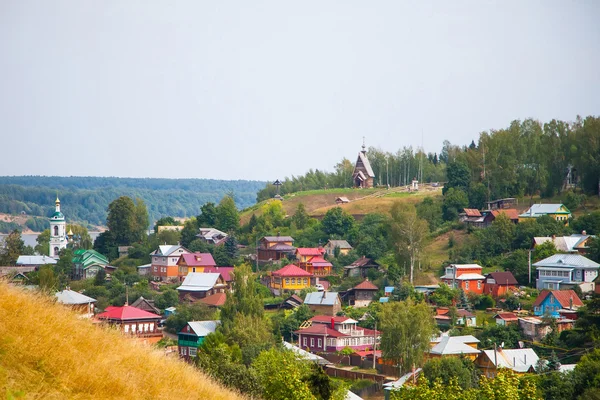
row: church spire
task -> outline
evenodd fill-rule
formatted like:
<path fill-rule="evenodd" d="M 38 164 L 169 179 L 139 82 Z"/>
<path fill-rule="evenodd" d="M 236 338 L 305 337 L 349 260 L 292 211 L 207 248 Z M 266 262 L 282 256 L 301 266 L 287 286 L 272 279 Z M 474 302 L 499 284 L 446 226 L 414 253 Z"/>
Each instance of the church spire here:
<path fill-rule="evenodd" d="M 55 201 L 56 211 L 56 212 L 60 212 L 60 201 L 58 197 L 58 193 Z"/>
<path fill-rule="evenodd" d="M 366 154 L 366 150 L 365 137 L 363 136 L 362 152 L 364 154 Z"/>

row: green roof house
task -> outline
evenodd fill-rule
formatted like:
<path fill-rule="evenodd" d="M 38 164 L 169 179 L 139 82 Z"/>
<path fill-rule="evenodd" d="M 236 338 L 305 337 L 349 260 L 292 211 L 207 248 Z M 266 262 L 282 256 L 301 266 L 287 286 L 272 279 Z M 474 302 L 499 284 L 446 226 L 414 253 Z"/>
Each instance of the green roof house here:
<path fill-rule="evenodd" d="M 94 277 L 98 273 L 100 269 L 105 269 L 109 262 L 106 257 L 94 250 L 78 249 L 74 251 L 74 256 L 72 260 L 74 267 L 73 279 L 77 280 L 80 279 L 86 279 Z"/>

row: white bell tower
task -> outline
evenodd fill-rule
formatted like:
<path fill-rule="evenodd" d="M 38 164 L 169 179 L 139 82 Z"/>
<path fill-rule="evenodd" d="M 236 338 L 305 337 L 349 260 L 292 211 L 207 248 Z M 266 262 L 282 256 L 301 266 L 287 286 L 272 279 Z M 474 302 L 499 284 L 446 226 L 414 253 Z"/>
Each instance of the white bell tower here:
<path fill-rule="evenodd" d="M 58 259 L 60 250 L 67 247 L 68 239 L 66 229 L 66 224 L 64 216 L 60 210 L 60 201 L 57 196 L 55 203 L 56 208 L 54 214 L 50 218 L 50 232 L 49 253 L 51 257 Z"/>

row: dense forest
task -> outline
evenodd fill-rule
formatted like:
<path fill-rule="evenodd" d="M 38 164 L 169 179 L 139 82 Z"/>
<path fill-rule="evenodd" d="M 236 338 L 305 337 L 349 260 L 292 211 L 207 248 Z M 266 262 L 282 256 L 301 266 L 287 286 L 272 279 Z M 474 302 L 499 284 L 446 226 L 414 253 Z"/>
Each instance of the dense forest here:
<path fill-rule="evenodd" d="M 473 140 L 470 145 L 458 146 L 445 140 L 440 153 L 424 153 L 411 147 L 405 147 L 393 153 L 370 147 L 367 154 L 375 175 L 374 185 L 406 186 L 415 177 L 424 182 L 438 182 L 448 180 L 446 172 L 448 164 L 457 163 L 468 170 L 471 189 L 483 193 L 487 199 L 538 194 L 549 198 L 563 190 L 570 169 L 572 185 L 588 194 L 599 194 L 600 174 L 600 118 L 589 116 L 584 119 L 577 117 L 574 123 L 554 120 L 544 123 L 531 119 L 521 121 L 515 120 L 507 128 L 480 133 L 478 140 Z M 334 172 L 327 172 L 311 170 L 303 176 L 293 176 L 284 180 L 281 189 L 281 194 L 302 190 L 345 187 L 351 187 L 354 160 L 344 159 L 335 166 Z M 269 186 L 258 193 L 258 201 L 271 197 L 275 192 L 275 187 Z"/>
<path fill-rule="evenodd" d="M 151 223 L 164 216 L 187 217 L 198 215 L 201 206 L 207 202 L 218 203 L 224 195 L 231 194 L 239 207 L 244 208 L 254 204 L 257 191 L 265 186 L 265 182 L 240 180 L 234 181 L 199 179 L 163 179 L 96 177 L 66 177 L 21 176 L 17 177 L 0 177 L 0 212 L 12 214 L 24 213 L 30 216 L 48 217 L 54 210 L 54 201 L 58 193 L 61 200 L 62 210 L 70 221 L 88 225 L 102 225 L 106 224 L 107 208 L 109 203 L 121 196 L 143 199 L 146 204 Z M 40 224 L 36 219 L 31 218 L 32 229 Z"/>

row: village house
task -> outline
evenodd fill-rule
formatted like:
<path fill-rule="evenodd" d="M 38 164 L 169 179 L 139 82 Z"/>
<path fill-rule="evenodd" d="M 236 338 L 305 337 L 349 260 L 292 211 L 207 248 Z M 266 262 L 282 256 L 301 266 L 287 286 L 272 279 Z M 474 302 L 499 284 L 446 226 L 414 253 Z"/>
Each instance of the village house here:
<path fill-rule="evenodd" d="M 489 378 L 495 377 L 499 368 L 506 368 L 511 370 L 520 375 L 529 372 L 535 372 L 535 368 L 538 362 L 539 358 L 533 349 L 529 348 L 517 349 L 503 349 L 499 347 L 495 350 L 483 350 L 479 355 L 475 361 L 475 365 L 481 370 L 483 375 Z"/>
<path fill-rule="evenodd" d="M 324 291 L 322 292 L 312 292 L 307 294 L 304 300 L 304 304 L 306 304 L 313 313 L 325 315 L 334 316 L 341 310 L 341 300 L 337 292 L 332 292 Z"/>
<path fill-rule="evenodd" d="M 471 209 L 465 208 L 462 213 L 459 214 L 459 221 L 465 224 L 470 226 L 479 228 L 484 227 L 485 218 L 479 210 L 475 209 Z"/>
<path fill-rule="evenodd" d="M 484 281 L 484 294 L 491 295 L 494 299 L 505 295 L 517 289 L 518 282 L 510 271 L 503 272 L 500 272 L 498 271 L 487 274 Z"/>
<path fill-rule="evenodd" d="M 446 334 L 444 334 L 434 339 L 431 343 L 431 349 L 429 352 L 429 357 L 433 358 L 446 357 L 465 357 L 473 361 L 481 351 L 477 348 L 480 341 L 472 335 L 458 336 L 450 336 Z"/>
<path fill-rule="evenodd" d="M 296 249 L 293 245 L 294 239 L 289 236 L 281 236 L 265 236 L 260 241 L 257 253 L 258 261 L 264 263 L 272 261 L 277 261 L 284 257 L 289 258 L 294 254 Z"/>
<path fill-rule="evenodd" d="M 78 249 L 73 252 L 73 256 L 72 260 L 73 264 L 73 280 L 87 279 L 95 277 L 100 270 L 104 269 L 105 271 L 109 264 L 108 258 L 94 250 Z"/>
<path fill-rule="evenodd" d="M 354 187 L 361 188 L 372 188 L 374 185 L 374 178 L 375 176 L 369 161 L 367 157 L 367 153 L 365 144 L 363 144 L 362 149 L 358 154 L 358 156 L 352 176 Z"/>
<path fill-rule="evenodd" d="M 213 228 L 199 228 L 200 233 L 196 236 L 205 242 L 209 244 L 215 245 L 217 246 L 223 244 L 227 239 L 228 235 L 220 230 Z"/>
<path fill-rule="evenodd" d="M 335 200 L 335 201 L 337 205 L 346 204 L 350 202 L 350 201 L 347 197 L 343 197 L 337 197 Z"/>
<path fill-rule="evenodd" d="M 367 279 L 356 286 L 349 291 L 348 301 L 350 306 L 359 307 L 368 307 L 372 301 L 375 295 L 379 288 L 371 282 Z"/>
<path fill-rule="evenodd" d="M 179 297 L 181 301 L 195 302 L 196 301 L 216 293 L 224 293 L 227 288 L 227 284 L 220 273 L 196 273 L 192 272 L 186 276 L 181 286 L 177 287 L 179 293 Z"/>
<path fill-rule="evenodd" d="M 63 304 L 67 306 L 74 311 L 80 316 L 86 318 L 92 318 L 94 315 L 94 307 L 97 300 L 67 288 L 65 290 L 57 292 L 55 295 L 57 302 Z"/>
<path fill-rule="evenodd" d="M 154 303 L 154 300 L 145 299 L 142 295 L 137 300 L 132 303 L 131 306 L 148 312 L 160 315 L 161 314 L 160 309 L 157 308 Z"/>
<path fill-rule="evenodd" d="M 594 291 L 595 287 L 594 281 L 598 275 L 600 264 L 578 254 L 555 254 L 532 265 L 536 268 L 537 275 L 536 286 L 539 290 L 545 289 L 556 290 L 571 289 L 576 286 L 580 287 L 583 293 Z"/>
<path fill-rule="evenodd" d="M 151 262 L 152 266 L 151 271 L 153 279 L 163 281 L 178 281 L 178 273 L 179 269 L 177 264 L 181 255 L 190 253 L 190 251 L 179 245 L 161 245 L 158 249 L 151 253 Z"/>
<path fill-rule="evenodd" d="M 226 283 L 229 290 L 231 289 L 234 278 L 234 267 L 222 267 L 217 266 L 213 267 L 204 267 L 204 273 L 220 273 Z"/>
<path fill-rule="evenodd" d="M 225 292 L 218 292 L 220 293 L 216 293 L 212 294 L 200 299 L 198 302 L 207 305 L 208 307 L 217 308 L 222 307 L 225 303 L 227 299 L 227 293 Z"/>
<path fill-rule="evenodd" d="M 471 293 L 482 294 L 483 292 L 485 276 L 481 275 L 482 267 L 476 264 L 451 264 L 445 268 L 445 274 L 440 279 L 445 283 L 451 287 L 460 289 L 467 293 Z"/>
<path fill-rule="evenodd" d="M 216 263 L 211 253 L 188 253 L 186 254 L 182 254 L 177 262 L 178 270 L 178 278 L 181 283 L 189 272 L 204 272 L 205 268 L 210 267 L 215 267 Z"/>
<path fill-rule="evenodd" d="M 541 340 L 552 331 L 552 327 L 548 320 L 538 316 L 530 316 L 526 317 L 519 317 L 518 322 L 524 336 L 528 339 L 534 341 L 539 341 Z M 558 318 L 554 320 L 557 328 L 557 333 L 567 330 L 573 329 L 574 324 L 574 320 L 565 318 Z"/>
<path fill-rule="evenodd" d="M 368 271 L 372 269 L 378 270 L 380 267 L 378 263 L 371 259 L 363 256 L 349 265 L 344 267 L 344 277 L 357 277 L 359 276 L 365 278 L 368 276 Z"/>
<path fill-rule="evenodd" d="M 340 255 L 346 255 L 353 249 L 351 245 L 345 240 L 329 240 L 324 247 L 325 252 L 329 257 L 333 257 L 335 254 L 335 249 L 338 248 Z"/>
<path fill-rule="evenodd" d="M 519 215 L 517 209 L 506 209 L 492 210 L 488 212 L 484 212 L 484 226 L 487 227 L 491 225 L 494 221 L 500 214 L 504 214 L 510 221 L 516 224 L 519 222 Z"/>
<path fill-rule="evenodd" d="M 361 350 L 374 349 L 375 343 L 380 344 L 381 332 L 364 328 L 358 326 L 358 321 L 347 317 L 320 316 L 315 316 L 308 321 L 312 322 L 310 326 L 293 332 L 298 335 L 300 347 L 315 352 L 334 352 L 342 350 L 347 347 L 356 350 Z"/>
<path fill-rule="evenodd" d="M 180 357 L 189 362 L 194 360 L 192 359 L 196 357 L 198 348 L 204 341 L 205 337 L 212 333 L 214 333 L 221 322 L 217 320 L 210 320 L 206 321 L 190 321 L 178 334 L 178 352 Z"/>
<path fill-rule="evenodd" d="M 519 215 L 519 223 L 532 218 L 537 218 L 544 215 L 548 215 L 557 221 L 560 221 L 568 225 L 568 221 L 571 216 L 571 212 L 562 204 L 533 204 L 528 210 L 523 213 Z"/>
<path fill-rule="evenodd" d="M 574 290 L 542 290 L 536 299 L 533 305 L 534 309 L 534 315 L 539 316 L 551 316 L 555 318 L 560 318 L 560 314 L 559 311 L 563 309 L 572 310 L 576 310 L 584 305 Z"/>
<path fill-rule="evenodd" d="M 455 320 L 455 325 L 467 326 L 468 327 L 477 325 L 476 319 L 476 315 L 465 309 L 457 309 L 454 316 Z M 441 327 L 450 327 L 452 324 L 452 317 L 450 309 L 446 307 L 438 307 L 436 310 L 436 314 L 434 318 L 437 324 Z"/>
<path fill-rule="evenodd" d="M 496 325 L 500 325 L 505 326 L 513 324 L 518 324 L 518 319 L 517 315 L 511 312 L 500 312 L 495 315 L 494 318 L 496 322 Z"/>
<path fill-rule="evenodd" d="M 493 210 L 508 209 L 514 206 L 517 202 L 515 198 L 505 198 L 503 199 L 499 199 L 486 202 L 486 210 Z"/>
<path fill-rule="evenodd" d="M 582 234 L 573 234 L 569 236 L 560 236 L 538 237 L 534 237 L 533 242 L 533 249 L 542 244 L 548 242 L 552 242 L 557 250 L 562 253 L 577 253 L 581 255 L 585 255 L 589 251 L 588 240 L 596 237 L 593 235 L 587 235 L 586 231 L 582 231 Z"/>
<path fill-rule="evenodd" d="M 141 276 L 149 276 L 151 273 L 152 264 L 144 264 L 136 267 L 137 271 L 137 273 Z"/>
<path fill-rule="evenodd" d="M 285 291 L 293 291 L 295 292 L 313 286 L 315 282 L 314 275 L 295 265 L 290 264 L 280 269 L 272 272 L 270 278 L 268 285 L 274 295 L 279 296 Z"/>
<path fill-rule="evenodd" d="M 154 343 L 158 341 L 162 338 L 162 331 L 157 327 L 162 316 L 152 313 L 127 305 L 120 307 L 110 306 L 106 308 L 105 312 L 97 315 L 96 318 L 109 324 L 119 327 L 122 333 L 129 337 L 142 338 L 146 339 L 150 343 Z"/>

